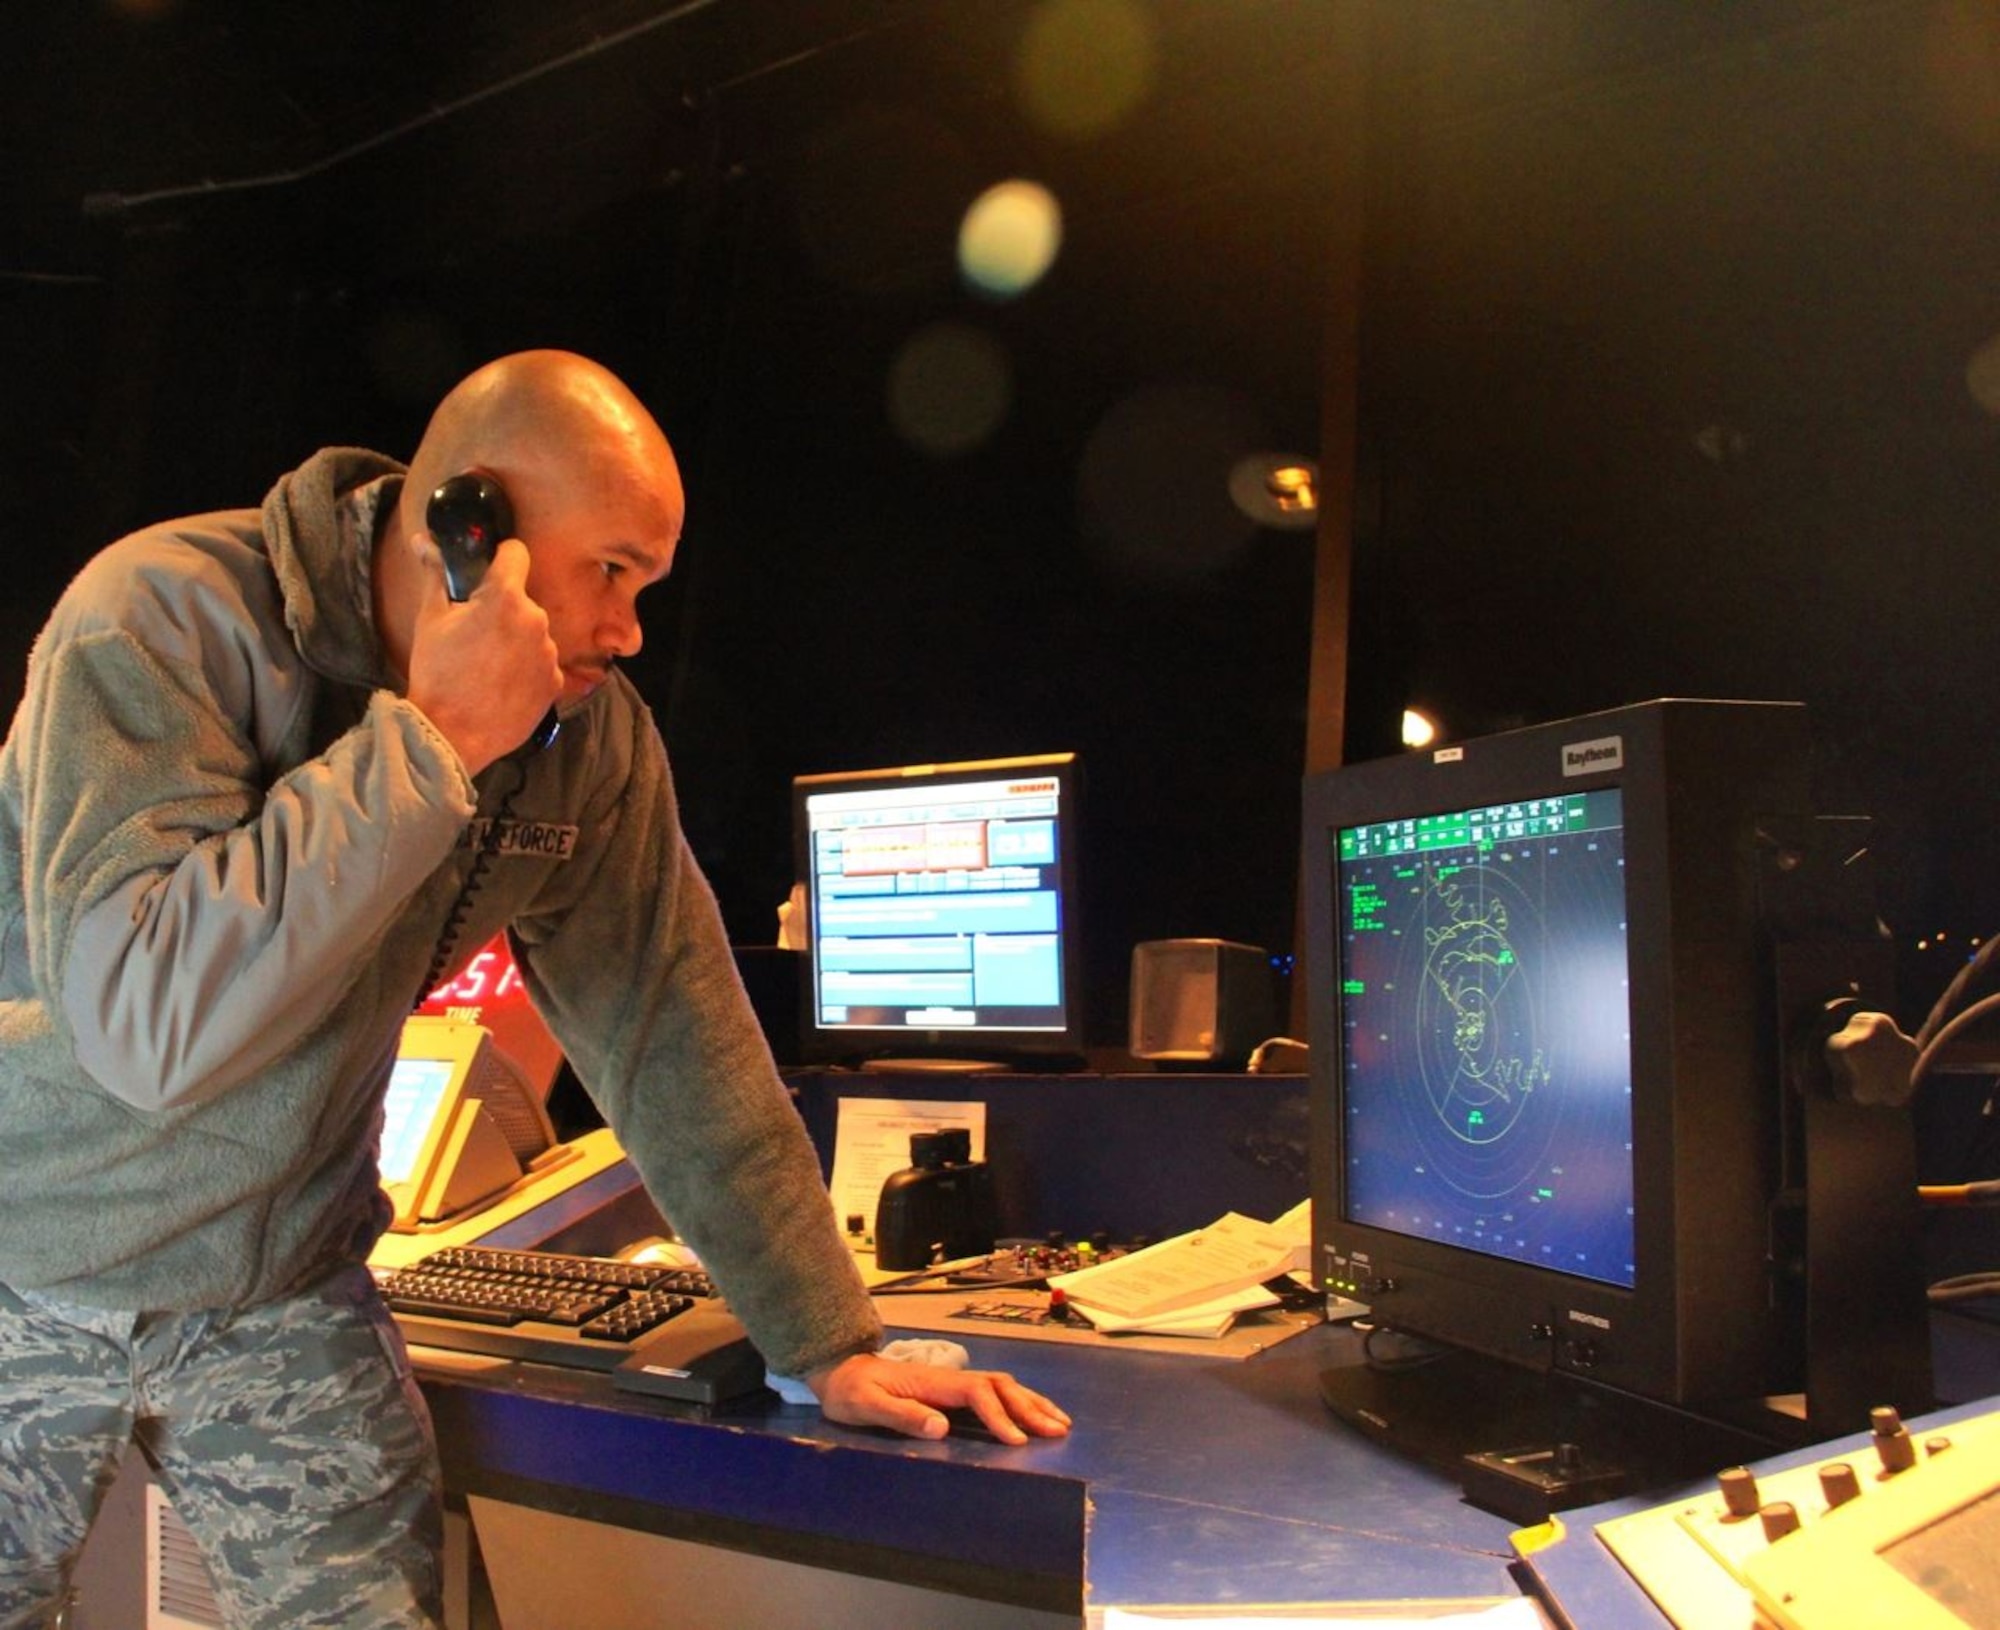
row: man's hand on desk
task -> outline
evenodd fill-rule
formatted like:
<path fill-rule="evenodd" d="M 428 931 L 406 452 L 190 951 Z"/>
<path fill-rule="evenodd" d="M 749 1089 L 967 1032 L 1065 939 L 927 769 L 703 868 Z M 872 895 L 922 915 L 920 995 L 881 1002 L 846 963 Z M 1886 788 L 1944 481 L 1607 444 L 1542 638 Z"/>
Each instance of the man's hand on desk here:
<path fill-rule="evenodd" d="M 970 1409 L 999 1442 L 1019 1445 L 1034 1436 L 1059 1437 L 1068 1433 L 1071 1419 L 1050 1401 L 1002 1372 L 947 1368 L 860 1353 L 805 1377 L 828 1418 L 850 1425 L 881 1426 L 918 1438 L 942 1438 L 950 1431 L 945 1409 Z"/>

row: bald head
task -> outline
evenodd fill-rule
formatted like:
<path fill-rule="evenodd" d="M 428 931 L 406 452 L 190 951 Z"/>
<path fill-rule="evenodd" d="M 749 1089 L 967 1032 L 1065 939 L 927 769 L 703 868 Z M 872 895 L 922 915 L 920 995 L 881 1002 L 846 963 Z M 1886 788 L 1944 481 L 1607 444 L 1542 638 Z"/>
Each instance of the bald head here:
<path fill-rule="evenodd" d="M 578 695 L 618 657 L 637 651 L 639 634 L 630 603 L 633 590 L 666 575 L 681 533 L 685 499 L 675 458 L 660 427 L 631 390 L 605 367 L 571 352 L 536 349 L 503 357 L 479 369 L 453 388 L 438 405 L 414 455 L 396 511 L 387 521 L 376 553 L 375 592 L 378 625 L 393 664 L 406 673 L 424 573 L 437 569 L 426 551 L 425 510 L 434 488 L 456 473 L 475 471 L 496 478 L 506 492 L 529 557 L 527 594 L 546 610 Z M 416 553 L 396 545 L 414 539 Z"/>
<path fill-rule="evenodd" d="M 679 511 L 680 478 L 671 449 L 653 417 L 624 383 L 603 366 L 571 352 L 536 349 L 507 356 L 483 366 L 451 390 L 435 410 L 411 464 L 408 489 L 421 500 L 450 475 L 469 469 L 489 470 L 508 485 L 508 474 L 559 476 L 566 471 L 570 480 L 657 486 Z"/>

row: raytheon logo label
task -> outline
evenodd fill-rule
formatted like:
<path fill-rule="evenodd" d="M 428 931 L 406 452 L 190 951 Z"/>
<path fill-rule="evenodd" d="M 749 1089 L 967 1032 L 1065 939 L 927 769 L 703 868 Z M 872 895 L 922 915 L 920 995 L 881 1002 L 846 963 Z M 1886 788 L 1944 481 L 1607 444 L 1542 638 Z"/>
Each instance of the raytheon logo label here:
<path fill-rule="evenodd" d="M 1561 750 L 1564 776 L 1570 777 L 1623 768 L 1622 737 L 1614 736 L 1590 741 L 1565 745 Z"/>

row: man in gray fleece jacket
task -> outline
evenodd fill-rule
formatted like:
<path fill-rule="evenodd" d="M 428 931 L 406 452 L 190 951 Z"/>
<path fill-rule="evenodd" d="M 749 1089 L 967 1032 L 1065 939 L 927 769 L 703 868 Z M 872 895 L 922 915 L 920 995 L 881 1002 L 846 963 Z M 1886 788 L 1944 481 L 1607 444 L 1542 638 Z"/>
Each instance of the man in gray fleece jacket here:
<path fill-rule="evenodd" d="M 0 1447 L 0 1627 L 46 1623 L 119 1454 L 136 1436 L 202 1547 L 233 1625 L 428 1626 L 438 1617 L 438 1478 L 422 1401 L 364 1262 L 387 1217 L 374 1163 L 388 1065 L 457 901 L 460 956 L 507 927 L 533 998 L 662 1209 L 703 1257 L 776 1373 L 805 1377 L 832 1419 L 941 1437 L 947 1407 L 970 1406 L 1003 1441 L 1067 1431 L 1061 1410 L 1004 1375 L 884 1361 L 878 1321 L 835 1227 L 819 1172 L 737 980 L 712 896 L 683 839 L 661 736 L 615 662 L 639 649 L 638 594 L 669 571 L 682 524 L 683 490 L 669 446 L 642 404 L 603 368 L 567 353 L 530 351 L 482 368 L 441 403 L 408 470 L 370 452 L 328 449 L 280 480 L 262 506 L 154 526 L 120 541 L 83 568 L 34 648 L 23 703 L 0 753 Z M 476 593 L 453 603 L 423 519 L 425 495 L 463 469 L 498 478 L 518 522 Z M 507 821 L 574 833 L 564 845 L 508 845 Z M 518 750 L 553 702 L 564 722 L 548 751 Z"/>

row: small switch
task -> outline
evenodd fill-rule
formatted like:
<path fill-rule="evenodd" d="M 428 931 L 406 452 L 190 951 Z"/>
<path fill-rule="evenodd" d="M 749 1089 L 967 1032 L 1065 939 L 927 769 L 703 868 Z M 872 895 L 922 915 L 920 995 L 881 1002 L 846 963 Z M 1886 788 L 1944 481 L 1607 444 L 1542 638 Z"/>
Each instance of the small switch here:
<path fill-rule="evenodd" d="M 1836 1508 L 1858 1497 L 1861 1492 L 1859 1481 L 1853 1467 L 1845 1462 L 1834 1462 L 1820 1469 L 1819 1477 L 1823 1496 L 1829 1509 Z"/>
<path fill-rule="evenodd" d="M 1791 1502 L 1777 1501 L 1764 1506 L 1759 1512 L 1766 1539 L 1774 1542 L 1800 1529 L 1801 1523 L 1795 1506 Z"/>
<path fill-rule="evenodd" d="M 1893 1475 L 1909 1469 L 1915 1462 L 1915 1447 L 1896 1410 L 1885 1406 L 1870 1411 L 1874 1445 L 1884 1471 Z"/>
<path fill-rule="evenodd" d="M 1747 1467 L 1736 1466 L 1723 1470 L 1718 1476 L 1718 1484 L 1727 1509 L 1733 1517 L 1745 1518 L 1758 1514 L 1761 1501 L 1755 1476 Z"/>

